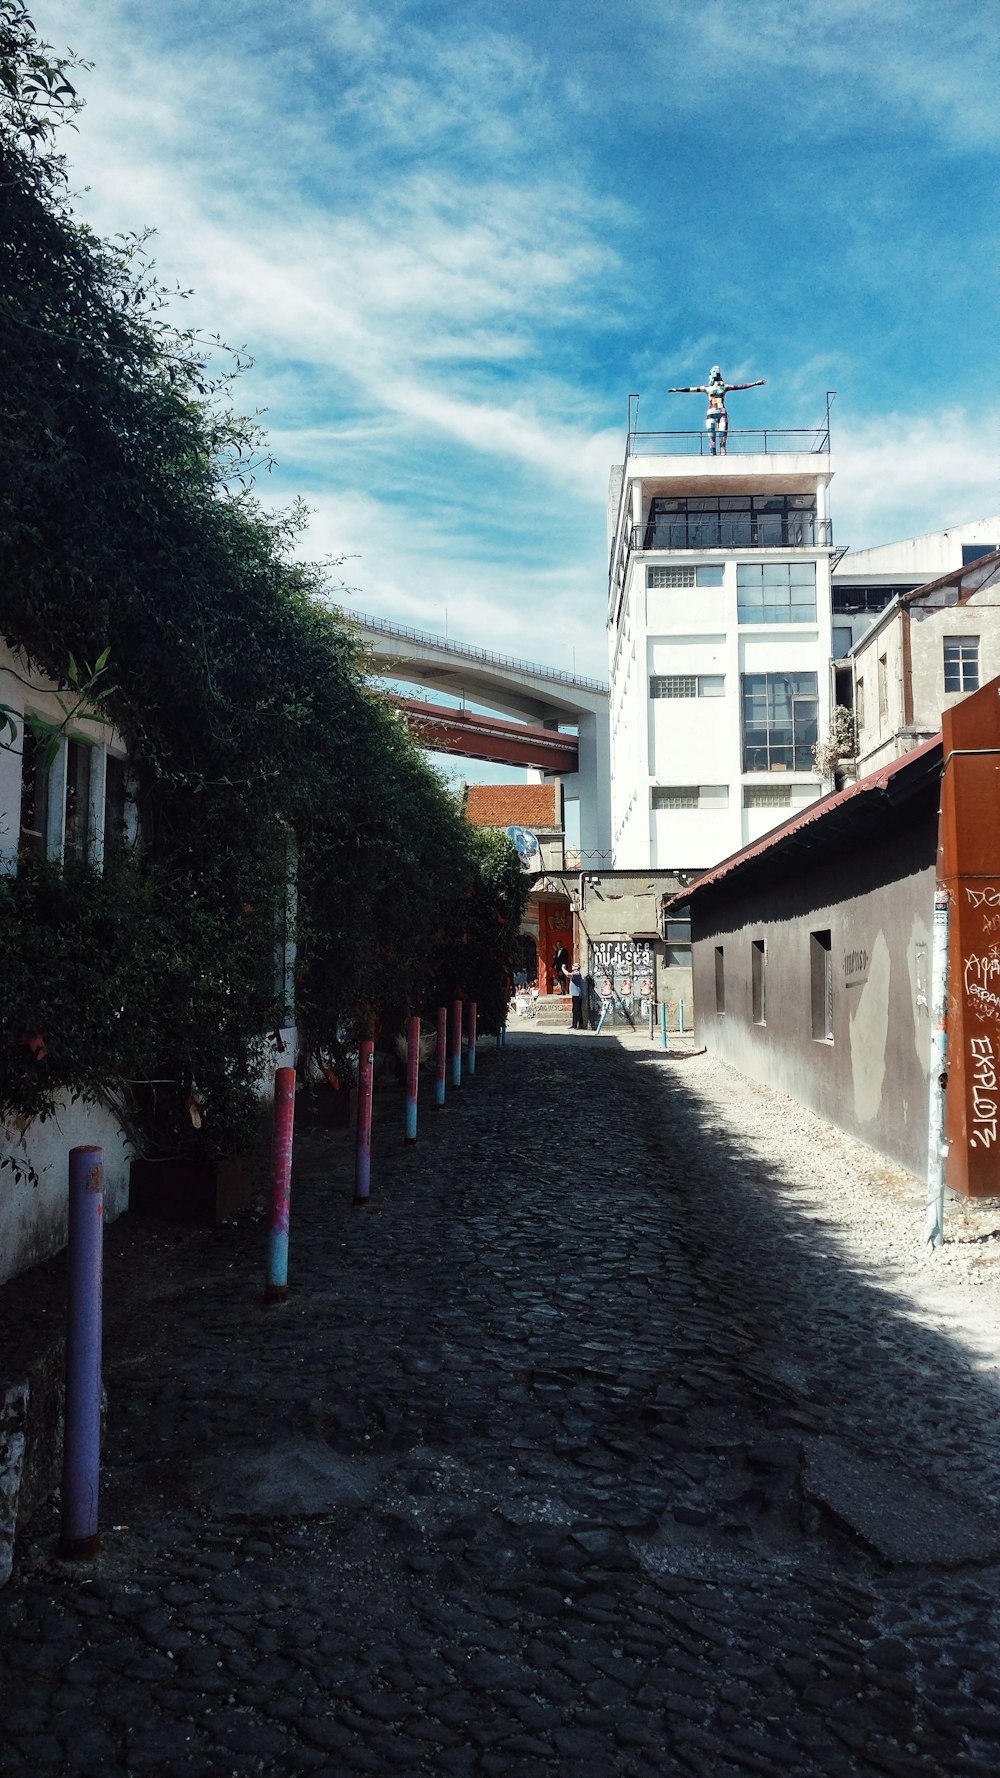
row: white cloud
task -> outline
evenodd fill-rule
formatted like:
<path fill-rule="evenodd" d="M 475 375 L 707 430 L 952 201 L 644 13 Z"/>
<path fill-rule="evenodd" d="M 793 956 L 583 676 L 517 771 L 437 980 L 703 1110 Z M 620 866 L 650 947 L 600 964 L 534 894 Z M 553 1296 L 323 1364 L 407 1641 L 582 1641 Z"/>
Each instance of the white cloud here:
<path fill-rule="evenodd" d="M 877 421 L 851 420 L 838 425 L 834 435 L 836 471 L 832 489 L 836 541 L 863 548 L 1000 512 L 1000 409 L 995 405 L 978 413 L 975 424 L 957 407 L 917 418 L 888 413 Z"/>

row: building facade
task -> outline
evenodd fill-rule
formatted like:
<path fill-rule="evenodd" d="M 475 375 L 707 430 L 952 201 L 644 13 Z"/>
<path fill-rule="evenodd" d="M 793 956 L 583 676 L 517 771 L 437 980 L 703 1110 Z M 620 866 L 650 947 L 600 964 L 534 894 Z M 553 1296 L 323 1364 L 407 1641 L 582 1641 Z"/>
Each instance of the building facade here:
<path fill-rule="evenodd" d="M 608 515 L 610 575 L 608 618 L 611 695 L 611 796 L 614 861 L 617 868 L 707 867 L 759 836 L 820 796 L 823 783 L 812 758 L 813 745 L 828 725 L 830 704 L 832 538 L 828 499 L 833 470 L 828 433 L 730 434 L 729 455 L 706 455 L 702 434 L 629 434 L 624 464 L 612 471 Z"/>

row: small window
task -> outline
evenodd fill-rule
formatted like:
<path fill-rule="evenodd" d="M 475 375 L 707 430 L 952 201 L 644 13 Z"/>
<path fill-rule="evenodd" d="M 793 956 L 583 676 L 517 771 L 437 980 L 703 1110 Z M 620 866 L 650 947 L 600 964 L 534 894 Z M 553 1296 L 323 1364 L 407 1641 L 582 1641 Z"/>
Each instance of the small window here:
<path fill-rule="evenodd" d="M 724 568 L 721 564 L 700 566 L 696 569 L 697 587 L 721 587 L 724 583 Z"/>
<path fill-rule="evenodd" d="M 651 675 L 649 683 L 651 700 L 670 699 L 683 699 L 699 697 L 712 697 L 724 695 L 724 675 Z"/>
<path fill-rule="evenodd" d="M 725 1014 L 725 973 L 724 946 L 716 946 L 714 954 L 715 987 L 716 1013 L 720 1015 Z"/>
<path fill-rule="evenodd" d="M 50 786 L 50 773 L 43 763 L 43 746 L 25 721 L 22 725 L 22 765 L 20 819 L 20 846 L 23 851 L 45 856 L 47 851 L 47 834 Z"/>
<path fill-rule="evenodd" d="M 67 861 L 86 862 L 90 844 L 90 815 L 93 748 L 82 743 L 71 741 L 66 745 L 66 794 L 64 828 L 64 856 Z"/>
<path fill-rule="evenodd" d="M 678 588 L 693 588 L 696 584 L 696 570 L 694 565 L 652 566 L 647 567 L 647 589 Z"/>
<path fill-rule="evenodd" d="M 848 656 L 853 640 L 852 630 L 850 626 L 840 626 L 834 625 L 832 631 L 832 654 L 834 660 L 843 660 Z"/>
<path fill-rule="evenodd" d="M 792 794 L 792 785 L 784 785 L 748 786 L 744 788 L 743 796 L 744 808 L 748 809 L 767 808 L 787 808 L 791 806 Z"/>
<path fill-rule="evenodd" d="M 811 1008 L 812 1035 L 815 1040 L 833 1042 L 833 992 L 831 931 L 827 930 L 813 931 L 810 935 Z"/>
<path fill-rule="evenodd" d="M 944 692 L 967 692 L 979 688 L 979 636 L 965 636 L 961 637 L 947 637 L 943 639 L 944 659 Z"/>
<path fill-rule="evenodd" d="M 125 843 L 127 830 L 126 817 L 127 787 L 127 773 L 125 761 L 109 753 L 106 760 L 106 769 L 104 815 L 104 858 L 106 864 Z"/>
<path fill-rule="evenodd" d="M 888 681 L 887 656 L 878 657 L 877 668 L 878 706 L 880 728 L 888 722 Z"/>
<path fill-rule="evenodd" d="M 765 978 L 766 972 L 766 941 L 761 939 L 752 941 L 751 954 L 752 1019 L 755 1024 L 764 1024 L 766 1020 Z"/>
<path fill-rule="evenodd" d="M 857 727 L 859 732 L 865 727 L 865 691 L 863 678 L 859 678 L 856 685 L 855 706 Z"/>
<path fill-rule="evenodd" d="M 728 809 L 729 794 L 728 785 L 701 785 L 697 786 L 654 786 L 651 792 L 651 805 L 653 810 L 676 809 Z"/>

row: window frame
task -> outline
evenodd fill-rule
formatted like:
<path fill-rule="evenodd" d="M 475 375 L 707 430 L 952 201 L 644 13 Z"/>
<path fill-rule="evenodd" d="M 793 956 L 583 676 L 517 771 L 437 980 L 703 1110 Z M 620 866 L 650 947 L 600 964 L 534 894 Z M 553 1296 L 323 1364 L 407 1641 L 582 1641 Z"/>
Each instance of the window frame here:
<path fill-rule="evenodd" d="M 765 938 L 751 939 L 751 995 L 752 1021 L 756 1026 L 766 1026 L 766 973 L 767 947 Z"/>
<path fill-rule="evenodd" d="M 942 638 L 943 650 L 944 691 L 947 696 L 957 692 L 963 694 L 980 688 L 981 683 L 980 662 L 980 635 L 947 636 Z M 958 678 L 958 683 L 949 684 L 949 671 Z M 971 667 L 971 674 L 966 672 Z"/>
<path fill-rule="evenodd" d="M 834 1044 L 834 1015 L 832 929 L 816 929 L 809 934 L 811 1035 L 813 1040 L 830 1045 Z"/>
<path fill-rule="evenodd" d="M 819 706 L 819 686 L 817 672 L 742 673 L 740 677 L 740 718 L 742 769 L 744 773 L 800 772 L 815 776 L 816 769 L 812 751 L 818 738 Z M 785 682 L 788 707 L 787 720 L 778 720 L 772 691 Z M 750 701 L 764 699 L 764 724 L 747 722 Z M 751 755 L 765 754 L 766 764 L 751 763 Z M 795 688 L 799 681 L 811 681 L 811 692 Z M 787 729 L 788 741 L 773 740 L 772 736 Z M 748 734 L 763 733 L 763 740 L 749 741 Z M 775 757 L 780 753 L 787 753 L 787 760 Z M 806 732 L 796 733 L 799 726 Z"/>

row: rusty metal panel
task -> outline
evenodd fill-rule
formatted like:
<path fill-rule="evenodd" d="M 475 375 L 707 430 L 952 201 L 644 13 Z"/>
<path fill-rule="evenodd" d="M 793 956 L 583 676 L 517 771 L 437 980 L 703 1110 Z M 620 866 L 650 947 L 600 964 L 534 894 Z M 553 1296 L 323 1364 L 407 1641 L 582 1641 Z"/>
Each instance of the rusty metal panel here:
<path fill-rule="evenodd" d="M 950 895 L 950 912 L 946 1116 L 946 1182 L 951 1189 L 968 1196 L 1000 1196 L 1000 1163 L 998 1159 L 998 1078 L 1000 1074 L 1000 697 L 995 680 L 943 714 L 943 777 L 939 841 L 938 876 Z"/>

